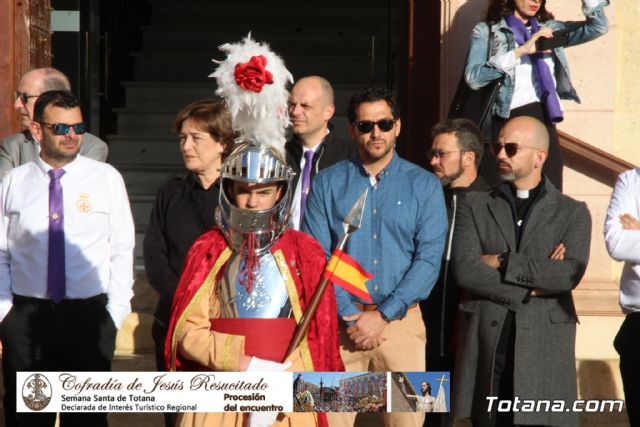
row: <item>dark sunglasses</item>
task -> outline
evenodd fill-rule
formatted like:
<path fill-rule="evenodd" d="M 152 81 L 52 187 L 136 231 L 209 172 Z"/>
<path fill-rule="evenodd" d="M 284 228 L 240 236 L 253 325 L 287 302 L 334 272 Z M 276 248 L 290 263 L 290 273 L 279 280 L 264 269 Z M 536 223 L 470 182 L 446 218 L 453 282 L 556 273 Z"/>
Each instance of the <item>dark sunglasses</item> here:
<path fill-rule="evenodd" d="M 26 93 L 24 92 L 16 91 L 15 94 L 15 99 L 20 98 L 21 102 L 24 104 L 26 104 L 30 98 L 36 98 L 40 96 Z"/>
<path fill-rule="evenodd" d="M 80 135 L 85 133 L 87 129 L 86 130 L 86 125 L 84 122 L 73 124 L 73 125 L 61 123 L 54 123 L 52 124 L 44 122 L 39 123 L 43 125 L 52 131 L 53 134 L 61 136 L 67 135 L 72 127 L 76 135 Z"/>
<path fill-rule="evenodd" d="M 522 146 L 517 143 L 509 142 L 511 143 L 502 143 L 494 142 L 490 144 L 490 151 L 493 155 L 497 156 L 502 150 L 504 148 L 506 156 L 510 158 L 516 155 L 519 150 L 527 148 L 531 149 L 535 149 L 535 147 Z"/>
<path fill-rule="evenodd" d="M 395 123 L 395 119 L 383 119 L 376 122 L 370 121 L 358 121 L 354 123 L 359 132 L 363 133 L 367 133 L 371 132 L 376 124 L 382 132 L 388 132 L 393 128 Z"/>

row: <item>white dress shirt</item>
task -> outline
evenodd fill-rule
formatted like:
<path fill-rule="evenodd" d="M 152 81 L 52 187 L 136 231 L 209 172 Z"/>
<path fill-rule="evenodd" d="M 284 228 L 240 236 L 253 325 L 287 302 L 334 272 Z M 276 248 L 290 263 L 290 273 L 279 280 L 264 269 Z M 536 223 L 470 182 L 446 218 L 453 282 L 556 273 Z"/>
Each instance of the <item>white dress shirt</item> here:
<path fill-rule="evenodd" d="M 108 297 L 107 309 L 118 329 L 131 311 L 130 301 L 133 295 L 133 263 L 135 236 L 134 226 L 125 185 L 120 174 L 110 165 L 78 155 L 76 159 L 64 167 L 65 173 L 60 180 L 63 192 L 65 247 L 66 299 L 86 299 L 105 292 Z M 47 299 L 48 232 L 49 226 L 49 177 L 46 172 L 53 168 L 39 158 L 34 161 L 13 169 L 5 176 L 0 184 L 1 205 L 0 210 L 0 322 L 12 306 L 12 294 Z"/>
<path fill-rule="evenodd" d="M 628 213 L 640 221 L 640 169 L 633 169 L 620 174 L 617 180 L 608 209 L 604 228 L 605 240 L 610 256 L 616 260 L 625 262 L 620 279 L 620 305 L 625 314 L 640 311 L 640 230 L 624 230 L 618 216 Z"/>
<path fill-rule="evenodd" d="M 519 58 L 515 58 L 515 50 L 512 50 L 492 58 L 491 62 L 495 64 L 498 69 L 507 73 L 513 72 L 515 84 L 510 109 L 512 110 L 521 106 L 540 101 L 538 94 L 540 90 L 533 70 L 533 66 L 529 55 L 524 55 Z M 556 85 L 555 74 L 555 64 L 551 54 L 544 54 L 544 60 L 548 67 L 555 87 Z M 554 96 L 558 97 L 557 91 Z"/>

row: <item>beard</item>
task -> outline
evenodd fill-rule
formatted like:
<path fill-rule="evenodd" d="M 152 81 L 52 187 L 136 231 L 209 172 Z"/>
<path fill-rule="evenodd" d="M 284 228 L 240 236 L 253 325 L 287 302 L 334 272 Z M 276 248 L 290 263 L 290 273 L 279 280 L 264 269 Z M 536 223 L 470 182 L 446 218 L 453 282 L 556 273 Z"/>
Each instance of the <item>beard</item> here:
<path fill-rule="evenodd" d="M 514 169 L 509 165 L 505 163 L 501 163 L 509 169 L 507 170 L 501 171 L 500 168 L 498 173 L 501 180 L 507 182 L 511 182 L 525 177 L 529 175 L 531 172 L 521 168 L 519 169 Z"/>
<path fill-rule="evenodd" d="M 462 159 L 460 159 L 457 170 L 453 173 L 448 175 L 444 175 L 441 177 L 439 179 L 443 187 L 446 187 L 452 182 L 459 178 L 463 173 L 464 172 L 462 163 Z"/>

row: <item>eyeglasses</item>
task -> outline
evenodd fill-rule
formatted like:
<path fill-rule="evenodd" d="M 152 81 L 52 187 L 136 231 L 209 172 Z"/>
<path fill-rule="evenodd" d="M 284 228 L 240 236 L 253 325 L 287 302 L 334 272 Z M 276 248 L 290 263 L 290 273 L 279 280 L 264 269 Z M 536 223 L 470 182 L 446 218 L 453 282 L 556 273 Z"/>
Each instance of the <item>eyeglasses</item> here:
<path fill-rule="evenodd" d="M 464 150 L 443 151 L 441 150 L 430 150 L 428 151 L 427 152 L 427 158 L 428 160 L 432 160 L 434 158 L 439 159 L 443 159 L 448 155 L 454 153 L 461 153 L 466 151 Z"/>
<path fill-rule="evenodd" d="M 72 127 L 76 135 L 80 135 L 85 133 L 87 129 L 86 128 L 86 124 L 83 122 L 77 123 L 72 125 L 68 124 L 60 123 L 54 123 L 52 124 L 44 122 L 39 123 L 43 125 L 52 131 L 53 134 L 61 136 L 67 135 Z"/>
<path fill-rule="evenodd" d="M 368 133 L 372 131 L 375 125 L 377 125 L 381 132 L 388 132 L 393 128 L 395 123 L 395 119 L 383 119 L 376 122 L 370 121 L 358 121 L 354 123 L 359 132 L 364 133 Z"/>
<path fill-rule="evenodd" d="M 40 95 L 29 94 L 24 92 L 16 91 L 15 94 L 15 99 L 20 98 L 21 102 L 24 104 L 26 104 L 30 98 L 36 98 L 40 96 Z"/>
<path fill-rule="evenodd" d="M 490 151 L 493 155 L 497 156 L 502 150 L 504 148 L 506 156 L 510 158 L 516 155 L 520 149 L 536 149 L 536 147 L 521 146 L 517 143 L 512 142 L 504 143 L 492 142 L 494 143 L 490 143 Z"/>

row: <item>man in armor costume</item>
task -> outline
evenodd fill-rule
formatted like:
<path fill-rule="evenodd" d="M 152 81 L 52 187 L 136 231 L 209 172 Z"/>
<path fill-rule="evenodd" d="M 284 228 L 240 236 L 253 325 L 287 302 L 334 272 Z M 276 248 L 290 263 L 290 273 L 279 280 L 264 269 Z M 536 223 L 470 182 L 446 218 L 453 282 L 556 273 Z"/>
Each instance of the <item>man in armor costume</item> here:
<path fill-rule="evenodd" d="M 222 165 L 220 201 L 216 227 L 199 238 L 190 249 L 173 304 L 166 349 L 168 368 L 172 370 L 196 370 L 203 369 L 225 371 L 259 370 L 264 360 L 282 362 L 296 326 L 321 278 L 325 264 L 324 252 L 317 242 L 308 235 L 288 228 L 291 190 L 290 184 L 292 173 L 280 154 L 271 147 L 250 143 L 239 146 Z M 335 296 L 332 288 L 328 287 L 305 338 L 287 361 L 291 362 L 290 371 L 339 371 L 344 369 L 339 353 Z M 229 426 L 243 426 L 244 413 L 193 414 L 181 414 L 178 425 Z M 274 425 L 327 425 L 323 415 L 297 413 L 279 415 Z"/>

